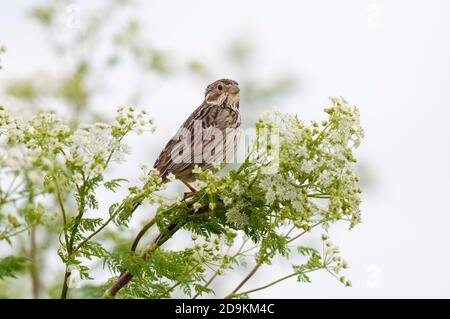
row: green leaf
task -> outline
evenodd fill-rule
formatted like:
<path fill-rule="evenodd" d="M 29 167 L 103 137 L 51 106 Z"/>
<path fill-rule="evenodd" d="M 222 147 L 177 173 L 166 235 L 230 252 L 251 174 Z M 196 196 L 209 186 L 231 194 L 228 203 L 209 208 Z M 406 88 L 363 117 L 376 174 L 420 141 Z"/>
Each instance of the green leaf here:
<path fill-rule="evenodd" d="M 24 270 L 26 262 L 28 261 L 28 257 L 18 256 L 12 256 L 12 255 L 0 259 L 0 279 L 4 279 L 5 277 L 9 277 L 16 278 L 16 273 Z"/>
<path fill-rule="evenodd" d="M 102 218 L 82 218 L 79 223 L 78 228 L 80 232 L 94 231 L 102 224 L 103 220 Z"/>
<path fill-rule="evenodd" d="M 298 252 L 304 256 L 310 256 L 314 254 L 318 254 L 319 252 L 315 249 L 311 247 L 299 246 L 297 248 Z"/>
<path fill-rule="evenodd" d="M 91 260 L 92 257 L 97 257 L 99 258 L 104 257 L 109 255 L 107 251 L 103 248 L 101 244 L 95 242 L 87 241 L 83 246 L 81 250 L 80 249 L 80 254 L 81 254 L 88 259 Z"/>
<path fill-rule="evenodd" d="M 212 289 L 199 284 L 195 284 L 194 287 L 195 291 L 201 295 L 204 293 L 209 294 L 211 294 L 209 293 L 215 294 L 214 290 Z"/>
<path fill-rule="evenodd" d="M 116 178 L 118 179 L 113 179 L 104 183 L 103 186 L 107 189 L 113 192 L 115 192 L 120 186 L 120 182 L 128 182 L 128 180 L 124 178 Z"/>

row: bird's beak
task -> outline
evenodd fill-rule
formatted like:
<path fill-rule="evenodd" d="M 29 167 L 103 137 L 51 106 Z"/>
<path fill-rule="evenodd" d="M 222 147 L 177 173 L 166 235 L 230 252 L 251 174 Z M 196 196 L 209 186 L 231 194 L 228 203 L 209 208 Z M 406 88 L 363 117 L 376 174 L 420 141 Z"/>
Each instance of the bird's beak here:
<path fill-rule="evenodd" d="M 235 95 L 239 93 L 240 91 L 239 87 L 235 86 L 230 86 L 228 90 L 229 94 L 231 94 Z"/>

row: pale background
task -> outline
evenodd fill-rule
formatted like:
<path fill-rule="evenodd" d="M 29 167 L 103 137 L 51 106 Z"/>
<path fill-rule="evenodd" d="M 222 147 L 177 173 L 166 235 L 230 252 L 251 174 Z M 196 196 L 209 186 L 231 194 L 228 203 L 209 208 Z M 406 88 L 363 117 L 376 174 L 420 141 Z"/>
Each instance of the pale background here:
<path fill-rule="evenodd" d="M 280 70 L 298 78 L 297 90 L 272 104 L 282 110 L 296 112 L 306 119 L 320 118 L 328 96 L 342 95 L 360 107 L 366 137 L 357 153 L 362 162 L 364 191 L 362 209 L 363 222 L 350 232 L 343 227 L 332 227 L 333 237 L 351 266 L 347 276 L 353 281 L 353 288 L 343 288 L 326 273 L 312 274 L 312 284 L 300 284 L 292 280 L 251 295 L 264 298 L 357 297 L 450 297 L 450 253 L 449 246 L 450 144 L 450 1 L 377 1 L 373 0 L 335 1 L 160 1 L 145 1 L 139 14 L 147 21 L 148 37 L 179 58 L 193 56 L 214 65 L 214 75 L 210 80 L 227 76 L 239 81 L 237 70 L 228 69 L 217 57 L 224 43 L 238 35 L 252 39 L 257 52 L 252 63 L 253 71 L 263 79 Z M 126 172 L 139 163 L 152 163 L 158 149 L 191 111 L 201 102 L 205 81 L 191 81 L 186 75 L 151 82 L 153 90 L 142 104 L 155 118 L 159 130 L 151 137 L 131 141 L 134 146 L 131 161 L 121 167 Z M 43 39 L 32 24 L 24 18 L 23 11 L 32 1 L 2 1 L 0 5 L 0 42 L 8 46 L 8 52 L 2 59 L 3 69 L 0 73 L 0 87 L 6 79 L 42 67 L 51 68 L 52 59 L 45 50 Z M 246 287 L 251 288 L 267 282 L 270 275 L 277 271 L 281 275 L 289 271 L 284 261 L 275 268 L 264 267 Z M 103 99 L 104 112 L 112 114 L 116 106 L 123 103 L 120 92 L 111 92 Z M 127 82 L 127 74 L 118 74 L 124 93 L 135 84 Z M 230 278 L 231 284 L 241 277 Z M 80 2 L 81 9 L 88 4 Z"/>

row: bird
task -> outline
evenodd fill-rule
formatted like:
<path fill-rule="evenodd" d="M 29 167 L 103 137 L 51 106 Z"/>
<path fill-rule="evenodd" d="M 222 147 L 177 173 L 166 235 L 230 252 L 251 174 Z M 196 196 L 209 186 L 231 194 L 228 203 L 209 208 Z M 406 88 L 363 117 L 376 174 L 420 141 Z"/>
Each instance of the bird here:
<path fill-rule="evenodd" d="M 194 170 L 197 165 L 203 169 L 208 169 L 218 164 L 221 168 L 236 152 L 240 133 L 241 119 L 239 107 L 240 100 L 239 96 L 240 90 L 238 82 L 230 79 L 220 79 L 206 86 L 203 103 L 192 112 L 190 116 L 186 119 L 176 133 L 166 144 L 154 163 L 153 168 L 157 170 L 164 183 L 168 181 L 170 174 L 187 186 L 190 191 L 185 196 L 194 194 L 198 191 L 188 183 L 196 179 Z M 145 226 L 133 243 L 131 250 L 135 251 L 140 238 L 148 228 Z M 142 199 L 133 203 L 130 215 L 142 204 Z M 125 271 L 118 277 L 129 281 L 132 275 Z M 167 229 L 173 229 L 177 223 L 172 223 Z"/>
<path fill-rule="evenodd" d="M 236 153 L 240 134 L 241 118 L 239 106 L 240 100 L 240 90 L 238 82 L 225 78 L 214 81 L 206 87 L 203 103 L 192 112 L 190 116 L 186 119 L 176 133 L 166 144 L 154 163 L 153 168 L 157 170 L 164 183 L 166 182 L 171 174 L 189 188 L 190 192 L 186 192 L 185 196 L 192 195 L 198 191 L 190 183 L 197 178 L 193 171 L 196 166 L 206 170 L 218 165 L 222 168 Z M 133 205 L 133 211 L 142 203 L 136 201 Z"/>
<path fill-rule="evenodd" d="M 167 179 L 168 175 L 172 174 L 195 193 L 195 189 L 188 183 L 196 179 L 193 170 L 196 165 L 203 169 L 210 169 L 217 163 L 221 168 L 236 152 L 238 143 L 241 120 L 239 105 L 239 96 L 240 90 L 239 85 L 236 81 L 229 79 L 220 79 L 206 86 L 203 103 L 186 119 L 177 132 L 168 142 L 155 161 L 154 168 L 158 170 L 163 180 Z"/>

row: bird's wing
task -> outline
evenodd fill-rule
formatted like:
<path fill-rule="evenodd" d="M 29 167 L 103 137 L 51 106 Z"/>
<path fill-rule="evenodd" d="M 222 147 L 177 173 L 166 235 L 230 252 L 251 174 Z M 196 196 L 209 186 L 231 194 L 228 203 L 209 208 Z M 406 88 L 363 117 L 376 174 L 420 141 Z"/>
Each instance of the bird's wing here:
<path fill-rule="evenodd" d="M 175 175 L 191 170 L 195 164 L 203 164 L 205 161 L 210 164 L 222 162 L 229 151 L 236 148 L 228 146 L 232 143 L 236 143 L 236 136 L 225 136 L 227 128 L 236 129 L 240 127 L 240 116 L 238 111 L 213 104 L 206 103 L 206 101 L 196 109 L 182 125 L 176 134 L 167 144 L 155 162 L 154 166 L 160 173 L 164 177 L 171 172 Z M 187 149 L 190 151 L 184 152 L 182 151 Z M 223 140 L 226 139 L 225 146 Z"/>
<path fill-rule="evenodd" d="M 171 138 L 154 163 L 154 168 L 158 169 L 162 177 L 166 176 L 170 173 L 176 174 L 185 170 L 193 166 L 193 156 L 192 152 L 185 152 L 176 158 L 176 163 L 172 158 L 172 154 L 182 151 L 184 143 L 180 142 L 180 137 L 186 137 L 186 132 L 191 135 L 187 136 L 189 140 L 184 142 L 192 146 L 196 140 L 191 138 L 194 134 L 194 124 L 200 120 L 203 128 L 207 123 L 206 119 L 209 118 L 210 111 L 216 106 L 205 102 L 197 108 L 180 127 L 175 136 Z"/>

